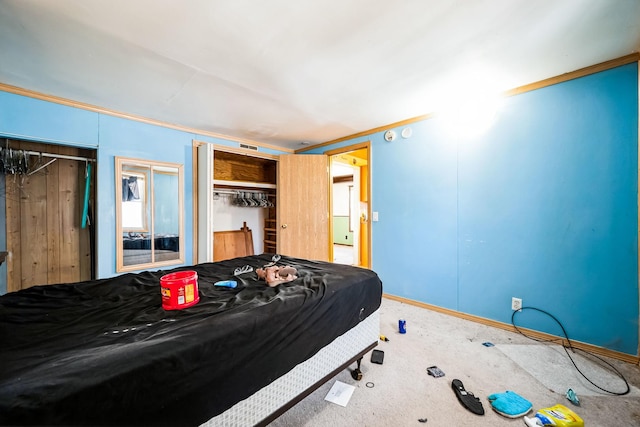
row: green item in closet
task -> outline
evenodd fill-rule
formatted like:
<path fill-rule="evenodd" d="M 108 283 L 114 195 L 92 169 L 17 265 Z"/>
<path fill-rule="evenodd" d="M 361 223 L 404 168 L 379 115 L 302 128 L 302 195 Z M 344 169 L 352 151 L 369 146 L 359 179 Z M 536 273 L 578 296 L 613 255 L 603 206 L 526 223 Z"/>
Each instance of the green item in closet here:
<path fill-rule="evenodd" d="M 86 169 L 85 195 L 84 200 L 84 204 L 82 218 L 82 229 L 86 228 L 87 222 L 88 211 L 89 199 L 90 188 L 91 170 L 91 163 L 88 163 Z"/>

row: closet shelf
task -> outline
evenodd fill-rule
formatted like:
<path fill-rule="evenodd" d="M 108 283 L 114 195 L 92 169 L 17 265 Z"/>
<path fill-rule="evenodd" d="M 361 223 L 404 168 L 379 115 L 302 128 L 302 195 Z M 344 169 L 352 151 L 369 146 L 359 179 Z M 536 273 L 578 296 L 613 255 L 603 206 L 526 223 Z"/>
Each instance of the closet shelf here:
<path fill-rule="evenodd" d="M 276 184 L 264 183 L 245 181 L 218 180 L 213 179 L 214 189 L 216 185 L 217 186 L 232 187 L 255 188 L 272 189 L 276 189 Z"/>

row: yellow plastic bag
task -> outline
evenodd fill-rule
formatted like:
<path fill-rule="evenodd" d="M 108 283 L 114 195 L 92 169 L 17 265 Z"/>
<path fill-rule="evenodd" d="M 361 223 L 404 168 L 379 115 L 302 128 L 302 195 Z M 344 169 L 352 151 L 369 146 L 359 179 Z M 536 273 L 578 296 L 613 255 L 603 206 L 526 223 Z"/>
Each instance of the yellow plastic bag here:
<path fill-rule="evenodd" d="M 584 422 L 578 415 L 563 405 L 559 404 L 549 408 L 540 409 L 532 419 L 525 417 L 525 423 L 530 426 L 546 426 L 569 427 L 584 427 Z"/>

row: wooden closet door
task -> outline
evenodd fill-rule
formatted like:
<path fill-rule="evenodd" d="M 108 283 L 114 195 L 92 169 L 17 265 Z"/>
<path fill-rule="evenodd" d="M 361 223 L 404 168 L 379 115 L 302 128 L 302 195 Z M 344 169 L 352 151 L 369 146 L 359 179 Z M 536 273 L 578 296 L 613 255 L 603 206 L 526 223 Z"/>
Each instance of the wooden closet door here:
<path fill-rule="evenodd" d="M 328 261 L 329 255 L 328 186 L 328 158 L 324 155 L 281 155 L 278 164 L 277 195 L 277 225 L 278 253 L 283 255 L 316 260 Z"/>

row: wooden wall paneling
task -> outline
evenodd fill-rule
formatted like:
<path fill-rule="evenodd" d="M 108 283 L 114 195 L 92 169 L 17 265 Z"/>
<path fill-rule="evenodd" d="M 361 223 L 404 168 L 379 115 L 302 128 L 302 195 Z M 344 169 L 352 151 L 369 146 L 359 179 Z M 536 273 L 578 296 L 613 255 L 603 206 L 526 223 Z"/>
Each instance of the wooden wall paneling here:
<path fill-rule="evenodd" d="M 276 164 L 273 160 L 222 151 L 215 150 L 214 180 L 253 182 L 260 183 L 270 183 L 272 184 L 276 182 Z"/>
<path fill-rule="evenodd" d="M 89 228 L 82 228 L 82 216 L 84 204 L 84 192 L 86 180 L 86 173 L 87 163 L 75 160 L 64 160 L 61 164 L 67 168 L 64 179 L 60 181 L 60 192 L 65 191 L 70 200 L 66 214 L 62 216 L 62 235 L 69 239 L 65 243 L 70 257 L 62 262 L 61 268 L 69 270 L 61 272 L 61 278 L 66 282 L 71 282 L 91 279 L 91 257 Z M 60 147 L 60 154 L 77 155 L 76 149 L 70 147 Z M 92 193 L 90 185 L 90 198 Z"/>
<path fill-rule="evenodd" d="M 60 216 L 59 226 L 57 231 L 60 235 L 60 276 L 63 283 L 80 281 L 79 257 L 80 249 L 79 239 L 80 217 L 78 211 L 82 202 L 79 202 L 78 192 L 78 161 L 60 159 L 59 162 L 60 173 L 58 179 L 60 205 L 59 218 Z"/>
<path fill-rule="evenodd" d="M 14 291 L 35 285 L 82 281 L 91 279 L 91 246 L 89 228 L 82 229 L 81 225 L 84 196 L 86 163 L 76 160 L 58 159 L 45 168 L 27 177 L 7 176 L 6 186 L 7 248 L 12 254 L 7 263 L 7 292 Z M 27 142 L 11 141 L 11 148 L 84 157 L 91 157 L 93 153 L 89 150 Z M 93 178 L 90 195 L 94 194 Z M 51 158 L 43 158 L 43 163 L 48 162 Z"/>
<path fill-rule="evenodd" d="M 20 260 L 20 255 L 22 250 L 21 245 L 20 208 L 19 192 L 15 192 L 14 181 L 14 176 L 5 176 L 5 183 L 6 211 L 6 236 L 7 250 L 11 253 L 7 260 L 7 292 L 17 291 L 21 289 L 21 284 L 22 270 Z"/>
<path fill-rule="evenodd" d="M 59 226 L 59 216 L 54 213 L 60 212 L 60 200 L 58 196 L 58 192 L 59 160 L 58 159 L 41 172 L 46 177 L 47 197 L 47 208 L 48 212 L 47 219 L 47 242 L 48 264 L 48 283 L 61 283 L 60 268 L 58 268 L 60 263 L 60 253 L 57 249 L 60 245 L 60 235 L 57 231 Z"/>
<path fill-rule="evenodd" d="M 86 183 L 86 163 L 78 162 L 78 189 L 77 222 L 76 226 L 79 230 L 79 280 L 87 280 L 92 279 L 92 262 L 93 252 L 91 246 L 90 223 L 87 219 L 86 228 L 82 229 L 82 216 L 84 205 L 84 191 Z M 89 199 L 91 202 L 89 206 L 90 209 L 94 206 L 95 189 L 93 184 L 96 173 L 96 165 L 93 163 L 91 172 L 90 181 Z M 94 222 L 96 217 L 92 216 Z"/>
<path fill-rule="evenodd" d="M 74 262 L 77 267 L 74 273 L 78 276 L 77 281 L 92 280 L 91 261 L 93 254 L 91 247 L 90 231 L 88 221 L 86 228 L 82 229 L 82 216 L 84 205 L 84 199 L 86 180 L 86 174 L 87 162 L 77 161 L 73 161 L 75 174 L 74 185 L 73 189 L 75 194 L 73 206 L 73 215 L 74 219 L 73 226 L 75 231 L 74 236 L 77 242 L 77 251 L 74 255 Z M 94 201 L 95 189 L 94 185 L 97 165 L 94 162 L 92 169 L 89 196 L 90 201 Z M 60 147 L 60 153 L 64 154 L 89 157 L 91 155 L 79 153 L 72 147 Z"/>
<path fill-rule="evenodd" d="M 21 245 L 21 263 L 22 267 L 21 288 L 47 283 L 48 260 L 47 241 L 47 198 L 46 175 L 36 173 L 23 179 L 23 194 L 20 199 Z"/>

